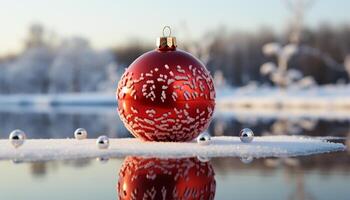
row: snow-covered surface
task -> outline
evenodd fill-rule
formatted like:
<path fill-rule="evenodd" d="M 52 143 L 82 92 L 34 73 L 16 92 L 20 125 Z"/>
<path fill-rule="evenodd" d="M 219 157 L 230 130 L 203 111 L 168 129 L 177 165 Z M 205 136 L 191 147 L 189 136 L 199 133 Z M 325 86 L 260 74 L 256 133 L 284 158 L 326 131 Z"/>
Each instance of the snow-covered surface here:
<path fill-rule="evenodd" d="M 262 137 L 255 137 L 252 143 L 247 144 L 240 142 L 239 137 L 212 137 L 211 144 L 206 146 L 200 145 L 194 142 L 180 143 L 158 142 L 143 142 L 135 138 L 115 139 L 110 139 L 110 148 L 103 150 L 97 148 L 94 139 L 79 140 L 71 139 L 27 140 L 24 145 L 16 149 L 12 146 L 8 140 L 0 140 L 0 160 L 31 161 L 63 160 L 70 159 L 105 157 L 123 157 L 128 155 L 154 157 L 189 157 L 193 156 L 212 157 L 253 157 L 257 158 L 264 157 L 281 157 L 300 156 L 345 150 L 345 145 L 338 143 L 333 143 L 327 142 L 319 138 L 315 139 L 311 138 L 296 136 L 266 136 Z"/>

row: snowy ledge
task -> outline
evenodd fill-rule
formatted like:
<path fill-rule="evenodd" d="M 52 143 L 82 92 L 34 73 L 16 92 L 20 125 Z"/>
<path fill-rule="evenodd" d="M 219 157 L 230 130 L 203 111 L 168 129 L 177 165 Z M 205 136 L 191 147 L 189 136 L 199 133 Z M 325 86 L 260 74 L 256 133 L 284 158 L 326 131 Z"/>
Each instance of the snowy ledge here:
<path fill-rule="evenodd" d="M 135 138 L 117 139 L 110 139 L 110 145 L 109 149 L 98 149 L 95 143 L 95 139 L 78 140 L 72 139 L 36 139 L 28 140 L 20 147 L 16 149 L 12 146 L 8 140 L 0 140 L 0 160 L 33 161 L 61 160 L 104 157 L 122 157 L 131 155 L 135 156 L 156 157 L 190 157 L 194 156 L 213 157 L 253 157 L 257 158 L 266 157 L 283 157 L 300 156 L 345 150 L 345 145 L 338 143 L 331 143 L 319 139 L 296 136 L 265 136 L 263 137 L 255 137 L 253 142 L 248 144 L 242 143 L 238 137 L 212 137 L 211 144 L 206 146 L 200 145 L 194 142 L 182 143 L 156 142 L 143 142 Z"/>

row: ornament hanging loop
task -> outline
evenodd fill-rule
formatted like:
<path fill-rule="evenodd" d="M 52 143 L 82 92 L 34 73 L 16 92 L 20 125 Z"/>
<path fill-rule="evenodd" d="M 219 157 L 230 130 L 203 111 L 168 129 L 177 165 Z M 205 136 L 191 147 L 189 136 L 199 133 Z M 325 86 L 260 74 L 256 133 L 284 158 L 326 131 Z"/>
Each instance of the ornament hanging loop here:
<path fill-rule="evenodd" d="M 164 26 L 162 33 L 163 33 L 163 37 L 170 37 L 171 35 L 171 27 L 169 26 Z M 166 36 L 165 32 L 166 34 L 166 30 L 168 30 L 168 35 Z"/>
<path fill-rule="evenodd" d="M 158 50 L 162 51 L 175 50 L 177 45 L 176 44 L 176 38 L 172 36 L 171 35 L 171 30 L 170 26 L 164 26 L 163 30 L 162 31 L 163 36 L 162 37 L 158 37 L 156 42 Z"/>

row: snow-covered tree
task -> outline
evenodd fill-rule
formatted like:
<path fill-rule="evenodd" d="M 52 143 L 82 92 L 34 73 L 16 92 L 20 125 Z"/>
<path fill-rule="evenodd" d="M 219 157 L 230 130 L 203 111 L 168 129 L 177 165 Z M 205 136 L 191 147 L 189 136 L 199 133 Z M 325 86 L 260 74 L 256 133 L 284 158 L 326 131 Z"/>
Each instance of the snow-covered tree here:
<path fill-rule="evenodd" d="M 87 40 L 80 38 L 75 38 L 64 41 L 57 51 L 57 54 L 52 64 L 49 77 L 51 82 L 50 88 L 50 92 L 56 93 L 59 92 L 78 92 L 97 91 L 99 84 L 108 78 L 108 70 L 106 66 L 115 61 L 111 53 L 107 51 L 96 51 L 91 48 Z"/>
<path fill-rule="evenodd" d="M 27 50 L 16 59 L 8 64 L 6 76 L 5 81 L 8 86 L 10 93 L 47 93 L 50 82 L 49 83 L 48 75 L 52 61 L 54 56 L 52 51 L 45 47 L 35 47 Z"/>
<path fill-rule="evenodd" d="M 308 0 L 302 0 L 292 1 L 286 0 L 288 7 L 292 13 L 292 17 L 290 21 L 290 30 L 288 30 L 289 34 L 288 43 L 284 45 L 274 42 L 265 44 L 262 48 L 262 52 L 267 56 L 274 57 L 276 60 L 276 64 L 272 62 L 263 63 L 260 68 L 260 73 L 265 76 L 268 76 L 273 83 L 280 87 L 284 88 L 293 85 L 303 88 L 313 86 L 316 84 L 315 79 L 311 76 L 304 77 L 300 70 L 290 69 L 288 66 L 293 58 L 298 56 L 301 57 L 303 56 L 316 57 L 323 61 L 326 66 L 337 71 L 345 71 L 345 67 L 341 64 L 337 62 L 329 55 L 316 48 L 310 46 L 306 44 L 301 44 L 302 38 L 303 22 L 306 10 L 312 5 L 312 1 Z M 346 67 L 346 59 L 344 64 Z"/>
<path fill-rule="evenodd" d="M 118 83 L 119 80 L 121 76 L 121 73 L 118 72 L 118 65 L 116 62 L 112 62 L 105 67 L 106 72 L 106 76 L 107 76 L 105 80 L 101 81 L 101 83 L 99 83 L 98 88 L 99 91 L 105 91 L 107 92 L 116 90 Z"/>
<path fill-rule="evenodd" d="M 53 36 L 41 25 L 35 24 L 30 27 L 23 52 L 12 59 L 8 59 L 0 63 L 0 93 L 60 93 L 97 91 L 98 90 L 115 87 L 115 85 L 112 79 L 117 79 L 116 75 L 117 71 L 115 59 L 111 51 L 107 50 L 98 51 L 93 49 L 89 44 L 88 40 L 79 37 L 57 40 L 52 40 Z"/>

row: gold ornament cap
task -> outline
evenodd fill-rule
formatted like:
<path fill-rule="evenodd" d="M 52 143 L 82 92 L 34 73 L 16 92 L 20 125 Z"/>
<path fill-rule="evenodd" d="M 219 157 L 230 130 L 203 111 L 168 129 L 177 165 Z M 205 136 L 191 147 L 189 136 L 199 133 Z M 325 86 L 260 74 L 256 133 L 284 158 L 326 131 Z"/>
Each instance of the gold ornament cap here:
<path fill-rule="evenodd" d="M 163 29 L 163 37 L 158 37 L 156 43 L 158 49 L 161 50 L 175 50 L 177 46 L 176 41 L 176 37 L 172 37 L 171 34 L 171 30 L 170 26 L 165 26 Z M 168 31 L 167 37 L 165 33 L 167 29 Z"/>

